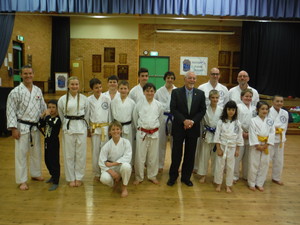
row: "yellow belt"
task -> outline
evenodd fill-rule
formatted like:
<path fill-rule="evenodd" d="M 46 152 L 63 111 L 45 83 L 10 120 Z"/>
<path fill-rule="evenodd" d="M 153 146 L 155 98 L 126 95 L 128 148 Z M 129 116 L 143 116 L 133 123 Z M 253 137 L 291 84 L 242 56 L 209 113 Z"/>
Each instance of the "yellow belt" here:
<path fill-rule="evenodd" d="M 282 146 L 282 134 L 284 130 L 283 128 L 276 128 L 276 129 L 275 133 L 280 135 L 280 149 Z"/>
<path fill-rule="evenodd" d="M 261 142 L 267 143 L 268 139 L 268 137 L 259 136 L 258 134 L 258 140 Z M 267 147 L 264 151 L 265 155 L 266 154 L 270 153 L 268 151 L 268 149 Z"/>
<path fill-rule="evenodd" d="M 105 135 L 106 137 L 105 132 L 105 131 L 104 127 L 109 126 L 109 123 L 90 123 L 90 128 L 91 126 L 92 133 L 94 133 L 96 128 L 101 128 L 101 141 L 105 141 Z"/>

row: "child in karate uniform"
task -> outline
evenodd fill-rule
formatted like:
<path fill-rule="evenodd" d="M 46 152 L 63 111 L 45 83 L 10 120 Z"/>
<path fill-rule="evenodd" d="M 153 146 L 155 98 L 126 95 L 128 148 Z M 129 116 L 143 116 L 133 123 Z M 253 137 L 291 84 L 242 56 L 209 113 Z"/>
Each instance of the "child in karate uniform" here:
<path fill-rule="evenodd" d="M 63 132 L 62 137 L 63 137 L 62 141 L 64 156 L 64 161 L 65 173 L 66 179 L 70 187 L 78 187 L 82 185 L 82 180 L 84 176 L 85 172 L 86 162 L 87 132 L 88 126 L 87 122 L 89 119 L 89 107 L 87 97 L 79 93 L 79 82 L 78 78 L 73 76 L 69 78 L 67 83 L 68 89 L 67 94 L 63 95 L 58 101 L 58 112 L 63 125 L 62 128 Z"/>
<path fill-rule="evenodd" d="M 205 183 L 208 169 L 209 159 L 211 159 L 211 170 L 212 176 L 214 176 L 216 152 L 215 147 L 214 138 L 216 127 L 222 113 L 223 108 L 218 105 L 219 96 L 219 92 L 216 90 L 210 90 L 209 95 L 210 104 L 207 108 L 206 113 L 202 121 L 204 131 L 203 131 L 201 143 L 197 146 L 200 146 L 199 157 L 199 163 L 198 167 L 199 169 L 197 173 L 201 176 L 199 182 L 201 183 Z"/>
<path fill-rule="evenodd" d="M 249 143 L 250 147 L 249 152 L 248 182 L 249 189 L 253 191 L 257 189 L 260 191 L 264 191 L 263 186 L 268 172 L 269 162 L 269 146 L 274 144 L 275 135 L 275 131 L 274 122 L 272 118 L 268 118 L 269 106 L 266 102 L 261 101 L 257 103 L 257 116 L 251 119 L 249 130 Z"/>
<path fill-rule="evenodd" d="M 105 184 L 111 187 L 118 184 L 122 179 L 122 188 L 121 197 L 127 197 L 128 195 L 127 187 L 131 174 L 132 169 L 130 163 L 132 154 L 130 142 L 126 139 L 121 137 L 122 125 L 117 121 L 115 121 L 110 124 L 109 128 L 109 132 L 112 137 L 103 147 L 100 153 L 99 160 L 99 165 L 101 169 L 101 176 L 100 181 Z"/>
<path fill-rule="evenodd" d="M 252 105 L 252 98 L 253 94 L 252 89 L 246 89 L 241 92 L 241 97 L 242 103 L 237 104 L 238 108 L 238 119 L 240 122 L 242 127 L 243 133 L 244 145 L 240 147 L 240 149 L 239 156 L 235 158 L 234 179 L 234 183 L 235 183 L 239 180 L 240 174 L 240 164 L 242 161 L 242 176 L 244 180 L 247 180 L 248 170 L 248 166 L 249 144 L 248 137 L 249 129 L 251 118 L 255 117 L 256 115 L 256 107 Z"/>
<path fill-rule="evenodd" d="M 272 161 L 272 181 L 277 184 L 282 185 L 283 185 L 283 181 L 282 183 L 281 178 L 283 168 L 284 160 L 284 145 L 286 141 L 286 133 L 288 125 L 288 113 L 286 110 L 282 109 L 284 102 L 283 97 L 276 94 L 273 98 L 273 105 L 270 109 L 269 117 L 273 119 L 274 120 L 275 132 L 276 133 L 275 137 L 274 146 L 270 146 L 270 158 Z"/>
<path fill-rule="evenodd" d="M 100 174 L 100 168 L 98 164 L 99 156 L 102 147 L 108 140 L 108 127 L 111 120 L 111 114 L 110 105 L 111 101 L 109 96 L 102 95 L 102 87 L 101 82 L 98 78 L 94 78 L 90 80 L 90 87 L 93 91 L 93 95 L 89 96 L 88 99 L 90 111 L 89 120 L 91 130 L 90 131 L 91 135 L 92 147 L 92 164 L 94 175 L 94 179 L 99 182 Z"/>
<path fill-rule="evenodd" d="M 144 180 L 144 168 L 146 162 L 147 170 L 147 178 L 155 184 L 159 183 L 156 177 L 158 172 L 158 156 L 159 134 L 158 130 L 162 121 L 163 115 L 163 108 L 160 102 L 154 99 L 154 95 L 156 90 L 155 86 L 151 83 L 147 83 L 143 87 L 145 98 L 140 100 L 136 105 L 133 113 L 133 117 L 135 125 L 137 129 L 136 138 L 136 146 L 135 169 L 135 179 L 134 184 L 136 185 L 140 183 Z"/>
<path fill-rule="evenodd" d="M 243 145 L 243 141 L 241 125 L 237 119 L 237 104 L 233 101 L 228 101 L 225 105 L 220 119 L 217 124 L 214 140 L 216 144 L 217 149 L 216 166 L 215 171 L 214 182 L 217 184 L 216 191 L 220 192 L 223 179 L 224 170 L 226 164 L 226 192 L 228 193 L 232 192 L 231 187 L 233 183 L 234 167 L 235 157 L 237 157 L 239 153 L 239 147 Z"/>

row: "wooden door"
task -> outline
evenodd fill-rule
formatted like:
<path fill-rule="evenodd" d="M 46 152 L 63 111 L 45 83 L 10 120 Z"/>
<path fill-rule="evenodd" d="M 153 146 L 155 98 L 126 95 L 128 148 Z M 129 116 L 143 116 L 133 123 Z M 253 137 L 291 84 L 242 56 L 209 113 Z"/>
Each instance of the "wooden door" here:
<path fill-rule="evenodd" d="M 83 60 L 71 60 L 70 67 L 70 76 L 74 76 L 78 77 L 80 84 L 80 92 L 82 92 L 82 94 L 85 90 L 84 76 L 83 67 Z"/>

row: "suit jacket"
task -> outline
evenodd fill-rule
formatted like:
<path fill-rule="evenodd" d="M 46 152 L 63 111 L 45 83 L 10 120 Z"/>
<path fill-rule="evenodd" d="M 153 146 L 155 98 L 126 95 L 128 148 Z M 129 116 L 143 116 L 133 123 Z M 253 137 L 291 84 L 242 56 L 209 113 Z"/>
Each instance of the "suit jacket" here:
<path fill-rule="evenodd" d="M 172 90 L 170 106 L 171 113 L 173 114 L 174 120 L 172 126 L 172 136 L 179 136 L 183 135 L 187 132 L 186 134 L 192 137 L 200 137 L 200 122 L 206 113 L 206 109 L 205 96 L 204 92 L 198 89 L 193 88 L 193 94 L 190 112 L 188 114 L 188 110 L 185 85 L 183 87 Z M 187 130 L 184 129 L 184 123 L 183 123 L 185 119 L 190 119 L 194 121 L 194 124 L 192 128 Z"/>

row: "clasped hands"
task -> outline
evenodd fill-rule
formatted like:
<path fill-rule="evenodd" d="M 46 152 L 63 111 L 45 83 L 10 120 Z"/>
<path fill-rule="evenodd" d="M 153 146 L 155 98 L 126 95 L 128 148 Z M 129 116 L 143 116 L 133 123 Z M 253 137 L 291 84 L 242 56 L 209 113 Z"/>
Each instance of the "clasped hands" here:
<path fill-rule="evenodd" d="M 187 119 L 185 120 L 184 121 L 184 128 L 185 130 L 190 129 L 193 127 L 194 121 L 192 120 Z"/>

